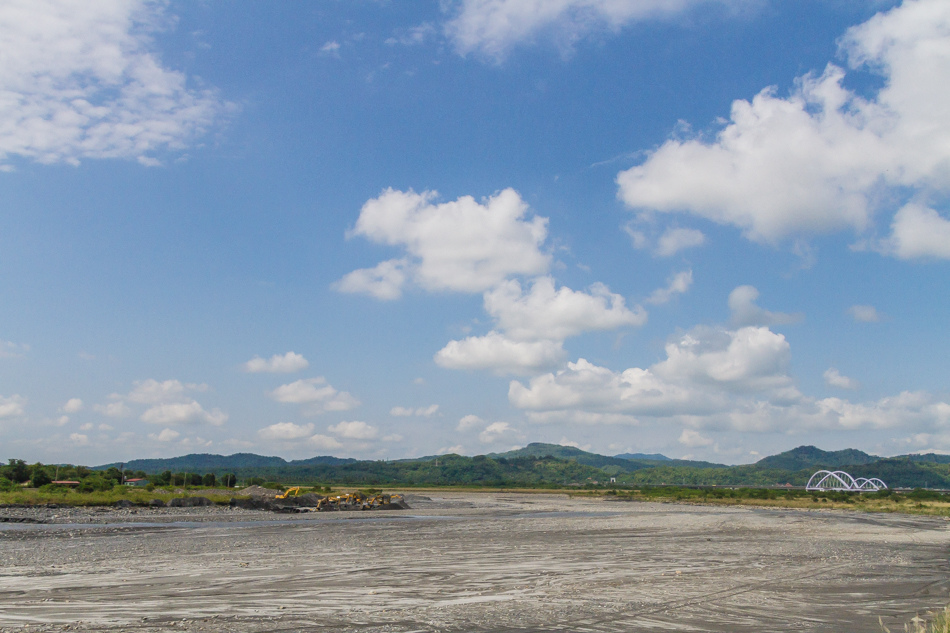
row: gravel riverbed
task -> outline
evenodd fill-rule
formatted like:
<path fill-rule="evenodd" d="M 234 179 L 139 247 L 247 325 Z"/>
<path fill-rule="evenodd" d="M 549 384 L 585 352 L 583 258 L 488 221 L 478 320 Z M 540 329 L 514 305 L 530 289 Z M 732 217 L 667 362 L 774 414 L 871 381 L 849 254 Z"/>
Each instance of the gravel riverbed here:
<path fill-rule="evenodd" d="M 934 517 L 646 503 L 617 503 L 552 494 L 440 493 L 407 496 L 411 510 L 291 514 L 214 507 L 146 509 L 0 508 L 0 517 L 28 519 L 42 523 L 0 522 L 0 631 L 389 631 L 802 631 L 879 631 L 878 616 L 894 631 L 916 613 L 944 606 L 950 597 L 948 520 Z"/>

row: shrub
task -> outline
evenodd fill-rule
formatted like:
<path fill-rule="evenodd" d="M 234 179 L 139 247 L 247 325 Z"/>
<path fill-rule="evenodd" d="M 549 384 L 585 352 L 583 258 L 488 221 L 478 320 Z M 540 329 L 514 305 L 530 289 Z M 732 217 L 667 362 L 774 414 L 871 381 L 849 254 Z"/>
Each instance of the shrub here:
<path fill-rule="evenodd" d="M 113 487 L 113 481 L 104 479 L 96 474 L 83 479 L 78 489 L 81 492 L 87 493 L 90 492 L 101 492 L 111 490 Z"/>
<path fill-rule="evenodd" d="M 944 495 L 940 492 L 918 488 L 907 494 L 908 498 L 920 501 L 921 500 L 940 500 L 944 499 Z"/>
<path fill-rule="evenodd" d="M 34 467 L 30 481 L 31 488 L 40 488 L 52 482 L 52 479 L 43 467 Z"/>

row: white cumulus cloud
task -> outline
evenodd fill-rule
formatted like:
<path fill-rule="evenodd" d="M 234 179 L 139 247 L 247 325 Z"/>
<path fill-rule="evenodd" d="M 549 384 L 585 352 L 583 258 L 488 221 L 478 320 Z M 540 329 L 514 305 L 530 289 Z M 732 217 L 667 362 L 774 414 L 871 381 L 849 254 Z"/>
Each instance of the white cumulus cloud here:
<path fill-rule="evenodd" d="M 282 440 L 280 441 L 294 440 L 310 436 L 313 433 L 314 425 L 310 423 L 303 425 L 299 425 L 288 422 L 276 423 L 263 428 L 258 431 L 258 435 L 263 439 L 268 440 Z"/>
<path fill-rule="evenodd" d="M 567 422 L 597 424 L 631 421 L 687 426 L 679 441 L 688 446 L 702 446 L 708 439 L 698 433 L 700 428 L 746 432 L 811 431 L 900 428 L 919 433 L 945 432 L 950 426 L 950 404 L 927 392 L 907 392 L 870 402 L 853 402 L 838 398 L 815 399 L 799 392 L 788 372 L 790 352 L 786 339 L 764 327 L 748 327 L 737 330 L 699 327 L 667 345 L 667 358 L 648 368 L 632 368 L 619 372 L 580 359 L 557 372 L 534 377 L 527 385 L 512 380 L 509 387 L 509 401 L 535 422 Z M 837 386 L 856 387 L 855 382 L 830 369 L 824 376 Z"/>
<path fill-rule="evenodd" d="M 75 413 L 81 411 L 83 408 L 83 401 L 78 398 L 71 398 L 65 403 L 61 409 L 65 413 Z"/>
<path fill-rule="evenodd" d="M 118 418 L 122 418 L 130 416 L 132 412 L 130 408 L 122 401 L 116 401 L 104 405 L 98 404 L 93 406 L 94 410 L 109 417 Z"/>
<path fill-rule="evenodd" d="M 344 292 L 363 292 L 382 299 L 397 298 L 405 281 L 410 278 L 421 287 L 431 291 L 482 292 L 512 275 L 534 275 L 546 273 L 550 264 L 550 256 L 539 249 L 547 237 L 547 219 L 536 216 L 527 219 L 528 206 L 514 190 L 506 189 L 480 202 L 468 195 L 451 202 L 436 203 L 437 193 L 429 191 L 420 194 L 387 189 L 380 196 L 365 203 L 354 228 L 348 235 L 365 237 L 373 242 L 405 248 L 407 258 L 385 262 L 376 268 L 356 271 L 337 282 L 334 287 Z"/>
<path fill-rule="evenodd" d="M 416 408 L 396 406 L 390 410 L 390 415 L 396 417 L 405 417 L 414 416 L 429 417 L 435 414 L 439 410 L 439 405 L 434 404 L 427 407 L 420 407 Z"/>
<path fill-rule="evenodd" d="M 124 398 L 129 402 L 141 404 L 154 404 L 170 402 L 178 402 L 187 400 L 185 393 L 191 391 L 203 392 L 209 388 L 204 384 L 186 383 L 173 379 L 162 381 L 158 381 L 154 379 L 148 379 L 143 381 L 135 381 L 133 390 Z"/>
<path fill-rule="evenodd" d="M 341 45 L 336 41 L 332 40 L 326 42 L 320 49 L 321 53 L 334 56 L 339 56 L 339 52 Z"/>
<path fill-rule="evenodd" d="M 519 375 L 528 374 L 556 366 L 562 362 L 566 354 L 560 342 L 548 340 L 528 341 L 515 341 L 494 330 L 483 336 L 451 341 L 442 349 L 435 354 L 434 360 L 440 366 L 451 369 L 490 370 L 500 375 L 511 374 Z"/>
<path fill-rule="evenodd" d="M 508 443 L 522 439 L 524 437 L 522 433 L 508 423 L 499 421 L 489 424 L 479 435 L 479 441 L 489 445 L 504 442 Z"/>
<path fill-rule="evenodd" d="M 346 411 L 359 406 L 360 402 L 349 393 L 339 391 L 327 383 L 326 379 L 322 377 L 298 380 L 291 383 L 279 386 L 268 394 L 274 400 L 283 403 L 312 405 L 308 410 L 313 413 L 320 413 L 328 411 Z"/>
<path fill-rule="evenodd" d="M 670 280 L 669 285 L 665 288 L 658 289 L 651 294 L 645 301 L 655 305 L 665 304 L 678 294 L 683 294 L 687 292 L 693 283 L 692 271 L 688 270 L 677 274 Z"/>
<path fill-rule="evenodd" d="M 193 88 L 183 73 L 166 68 L 153 49 L 150 33 L 169 21 L 162 15 L 165 3 L 144 1 L 75 3 L 68 0 L 9 0 L 0 4 L 0 44 L 3 62 L 0 71 L 0 163 L 14 154 L 44 163 L 77 163 L 84 158 L 113 158 L 136 159 L 145 164 L 156 164 L 156 152 L 184 149 L 218 120 L 232 107 L 220 100 L 214 90 Z"/>
<path fill-rule="evenodd" d="M 13 417 L 23 415 L 24 411 L 24 407 L 26 403 L 26 399 L 16 394 L 8 397 L 0 396 L 0 418 Z"/>
<path fill-rule="evenodd" d="M 581 359 L 559 371 L 534 377 L 527 386 L 518 381 L 511 381 L 509 388 L 509 401 L 517 408 L 538 412 L 584 412 L 588 418 L 577 420 L 594 423 L 631 421 L 622 417 L 604 417 L 603 413 L 653 417 L 668 417 L 680 415 L 706 415 L 729 410 L 738 394 L 753 393 L 763 397 L 788 398 L 792 379 L 786 374 L 790 356 L 788 343 L 783 336 L 762 328 L 751 327 L 734 330 L 700 327 L 666 345 L 667 358 L 649 368 L 631 368 L 619 373 Z"/>
<path fill-rule="evenodd" d="M 306 441 L 315 448 L 323 450 L 334 450 L 342 448 L 343 444 L 334 438 L 326 435 L 315 434 Z"/>
<path fill-rule="evenodd" d="M 733 325 L 740 326 L 754 325 L 759 326 L 779 325 L 795 323 L 803 320 L 804 315 L 797 313 L 785 313 L 768 311 L 760 307 L 755 303 L 759 296 L 758 290 L 754 286 L 745 285 L 735 288 L 729 295 L 728 304 L 732 314 L 731 321 Z"/>
<path fill-rule="evenodd" d="M 399 299 L 402 295 L 402 290 L 407 278 L 406 272 L 407 260 L 403 259 L 386 260 L 372 268 L 358 269 L 348 273 L 332 285 L 333 290 L 350 294 L 364 294 L 383 301 Z"/>
<path fill-rule="evenodd" d="M 276 354 L 267 359 L 256 356 L 252 359 L 244 364 L 245 371 L 251 373 L 291 373 L 303 370 L 309 367 L 309 363 L 303 356 L 292 351 L 282 355 Z"/>
<path fill-rule="evenodd" d="M 713 444 L 712 440 L 702 435 L 697 431 L 690 429 L 684 429 L 678 439 L 678 442 L 688 447 L 705 447 Z"/>
<path fill-rule="evenodd" d="M 843 375 L 835 368 L 829 368 L 824 372 L 823 377 L 827 385 L 838 388 L 851 390 L 860 388 L 860 384 L 855 380 Z"/>
<path fill-rule="evenodd" d="M 590 287 L 590 293 L 578 292 L 566 287 L 556 288 L 553 278 L 546 276 L 534 279 L 529 290 L 525 291 L 517 280 L 510 280 L 485 293 L 484 298 L 485 309 L 495 320 L 498 328 L 504 331 L 507 337 L 518 340 L 562 340 L 586 331 L 611 330 L 623 327 L 644 325 L 647 316 L 638 306 L 632 310 L 627 307 L 623 297 L 610 291 L 604 284 L 596 283 Z"/>
<path fill-rule="evenodd" d="M 656 255 L 663 257 L 669 257 L 682 250 L 699 246 L 705 243 L 705 235 L 700 231 L 695 229 L 679 228 L 669 228 L 659 237 L 655 251 Z"/>
<path fill-rule="evenodd" d="M 457 426 L 457 431 L 464 432 L 479 428 L 483 428 L 488 424 L 486 421 L 475 415 L 470 414 L 461 418 Z"/>
<path fill-rule="evenodd" d="M 465 55 L 474 52 L 494 60 L 502 60 L 513 47 L 520 43 L 531 41 L 540 34 L 549 34 L 559 45 L 568 47 L 591 32 L 615 31 L 632 22 L 667 17 L 679 14 L 706 0 L 463 0 L 444 29 L 460 54 Z"/>
<path fill-rule="evenodd" d="M 171 425 L 201 423 L 206 423 L 216 426 L 224 424 L 228 420 L 228 415 L 217 408 L 207 411 L 196 401 L 191 400 L 184 402 L 176 402 L 157 404 L 147 409 L 140 417 L 143 422 L 160 425 Z"/>
<path fill-rule="evenodd" d="M 174 441 L 182 435 L 178 432 L 170 428 L 166 428 L 156 434 L 148 434 L 148 438 L 152 440 L 165 443 Z"/>
<path fill-rule="evenodd" d="M 669 140 L 637 166 L 618 174 L 619 195 L 631 208 L 647 212 L 690 213 L 721 224 L 737 226 L 752 240 L 774 243 L 788 236 L 817 234 L 847 229 L 862 232 L 871 227 L 879 205 L 908 195 L 925 197 L 950 186 L 950 110 L 932 105 L 950 101 L 950 4 L 942 0 L 910 0 L 847 31 L 839 44 L 851 67 L 880 73 L 886 82 L 873 98 L 866 99 L 844 87 L 845 70 L 832 64 L 821 73 L 801 76 L 792 95 L 782 98 L 770 87 L 749 100 L 735 100 L 729 122 L 710 143 L 698 138 Z M 894 217 L 893 234 L 881 248 L 899 257 L 948 257 L 948 220 L 933 210 L 911 203 Z"/>
<path fill-rule="evenodd" d="M 647 321 L 646 312 L 640 307 L 628 308 L 623 297 L 610 291 L 605 285 L 598 283 L 592 285 L 589 292 L 579 292 L 566 287 L 557 288 L 552 277 L 536 277 L 527 290 L 517 280 L 509 280 L 484 293 L 484 309 L 494 320 L 497 328 L 482 336 L 473 336 L 460 340 L 451 341 L 435 355 L 435 362 L 441 366 L 454 369 L 490 370 L 499 375 L 509 374 L 526 375 L 557 366 L 564 358 L 563 339 L 589 331 L 602 331 L 641 325 Z"/>
<path fill-rule="evenodd" d="M 950 220 L 941 216 L 937 211 L 920 204 L 911 203 L 904 206 L 895 214 L 891 227 L 891 236 L 882 242 L 879 250 L 902 259 L 935 258 L 942 259 L 950 259 Z"/>
<path fill-rule="evenodd" d="M 378 429 L 362 421 L 344 421 L 334 425 L 329 426 L 328 430 L 332 433 L 338 436 L 349 439 L 366 440 L 376 439 L 378 436 Z"/>

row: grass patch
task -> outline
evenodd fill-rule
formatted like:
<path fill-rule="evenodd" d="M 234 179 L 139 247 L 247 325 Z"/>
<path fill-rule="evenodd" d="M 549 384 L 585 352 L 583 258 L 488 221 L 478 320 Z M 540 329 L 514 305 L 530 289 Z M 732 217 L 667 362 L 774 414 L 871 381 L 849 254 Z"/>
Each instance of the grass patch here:
<path fill-rule="evenodd" d="M 846 509 L 870 512 L 880 512 L 940 516 L 950 516 L 950 496 L 930 491 L 916 491 L 905 493 L 898 493 L 888 490 L 875 493 L 819 492 L 791 489 L 740 488 L 734 489 L 710 488 L 643 487 L 639 489 L 613 489 L 605 491 L 583 491 L 574 494 L 582 496 L 595 496 L 611 499 L 630 501 L 644 501 L 722 505 L 808 509 Z"/>
<path fill-rule="evenodd" d="M 151 490 L 126 486 L 116 486 L 111 489 L 102 491 L 80 492 L 74 489 L 55 486 L 45 486 L 39 489 L 27 488 L 6 492 L 0 492 L 0 505 L 27 506 L 52 504 L 81 507 L 110 506 L 121 500 L 126 500 L 138 505 L 145 505 L 153 499 L 160 499 L 166 503 L 172 499 L 195 496 L 205 496 L 218 505 L 228 505 L 234 489 L 218 488 L 209 489 L 199 488 L 188 489 L 180 487 L 158 488 Z"/>

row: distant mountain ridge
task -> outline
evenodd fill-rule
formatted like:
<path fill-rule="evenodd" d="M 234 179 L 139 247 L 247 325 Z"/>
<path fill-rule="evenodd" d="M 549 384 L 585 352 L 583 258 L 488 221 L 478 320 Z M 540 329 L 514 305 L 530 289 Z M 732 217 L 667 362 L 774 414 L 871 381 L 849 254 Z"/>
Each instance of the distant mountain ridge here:
<path fill-rule="evenodd" d="M 653 454 L 635 453 L 624 453 L 613 456 L 620 459 L 637 460 L 664 461 L 671 461 L 671 458 L 658 453 Z"/>
<path fill-rule="evenodd" d="M 230 455 L 194 454 L 164 459 L 135 459 L 125 463 L 125 469 L 155 474 L 165 471 L 217 474 L 234 473 L 240 482 L 256 476 L 272 481 L 378 485 L 416 484 L 427 485 L 551 486 L 601 484 L 615 479 L 618 485 L 682 485 L 717 486 L 805 485 L 812 473 L 821 468 L 846 470 L 856 477 L 878 477 L 890 486 L 905 488 L 926 487 L 950 489 L 950 455 L 915 454 L 883 458 L 854 449 L 824 451 L 813 446 L 803 446 L 761 459 L 753 464 L 730 466 L 708 462 L 673 459 L 660 455 L 629 453 L 619 456 L 601 455 L 570 446 L 532 442 L 523 448 L 501 453 L 469 457 L 452 454 L 384 461 L 323 456 L 289 461 L 279 457 L 242 453 Z M 115 463 L 96 467 L 102 469 L 120 465 Z"/>
<path fill-rule="evenodd" d="M 795 471 L 820 467 L 835 469 L 845 466 L 869 464 L 881 460 L 881 457 L 872 455 L 856 449 L 847 449 L 836 451 L 826 451 L 810 446 L 802 446 L 771 456 L 761 459 L 754 464 L 759 467 Z"/>
<path fill-rule="evenodd" d="M 259 468 L 284 468 L 290 466 L 329 465 L 357 462 L 352 458 L 341 458 L 330 456 L 321 456 L 300 460 L 288 461 L 276 456 L 263 456 L 251 453 L 238 453 L 227 456 L 212 454 L 191 454 L 174 458 L 136 459 L 125 463 L 125 470 L 139 470 L 151 473 L 159 473 L 167 470 L 175 472 L 209 472 L 234 471 Z M 119 467 L 119 462 L 96 467 L 96 469 L 106 469 L 112 466 Z"/>
<path fill-rule="evenodd" d="M 653 459 L 652 456 L 640 458 L 619 456 L 612 457 L 588 452 L 576 447 L 536 442 L 529 444 L 523 448 L 501 453 L 486 455 L 492 458 L 511 458 L 528 456 L 537 457 L 550 456 L 561 459 L 574 460 L 581 464 L 593 466 L 598 468 L 613 467 L 625 471 L 631 471 L 655 467 L 659 465 L 670 466 L 682 466 L 700 468 L 726 468 L 725 465 L 706 462 L 683 460 L 674 460 L 661 455 L 659 459 Z"/>

